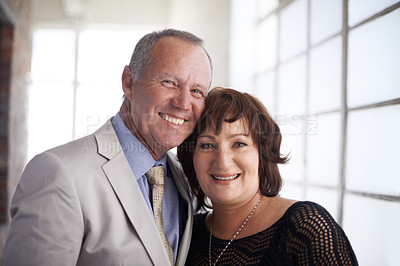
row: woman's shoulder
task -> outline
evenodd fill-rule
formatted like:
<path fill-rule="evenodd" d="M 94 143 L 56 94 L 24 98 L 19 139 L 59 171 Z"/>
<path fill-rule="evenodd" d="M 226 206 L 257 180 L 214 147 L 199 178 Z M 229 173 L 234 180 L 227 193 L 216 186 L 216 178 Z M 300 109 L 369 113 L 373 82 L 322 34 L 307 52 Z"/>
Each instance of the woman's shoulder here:
<path fill-rule="evenodd" d="M 309 250 L 313 250 L 317 251 L 314 255 L 315 263 L 319 265 L 331 265 L 335 261 L 339 261 L 341 265 L 358 265 L 356 257 L 349 241 L 343 230 L 326 209 L 317 203 L 309 201 L 298 201 L 288 208 L 282 220 L 282 224 L 285 224 L 285 228 L 279 228 L 284 230 L 280 230 L 285 232 L 290 231 L 290 241 L 293 243 L 301 243 L 305 246 L 310 246 Z"/>
<path fill-rule="evenodd" d="M 287 209 L 286 214 L 291 217 L 293 218 L 304 219 L 308 219 L 313 218 L 311 219 L 319 218 L 328 217 L 333 219 L 331 215 L 324 207 L 319 204 L 315 202 L 309 201 L 297 201 Z"/>
<path fill-rule="evenodd" d="M 292 213 L 299 212 L 311 214 L 320 213 L 328 213 L 328 212 L 324 207 L 319 204 L 315 202 L 309 201 L 297 201 L 289 207 L 287 211 L 288 212 Z"/>
<path fill-rule="evenodd" d="M 282 219 L 285 224 L 289 224 L 294 227 L 296 231 L 305 229 L 310 232 L 313 232 L 318 235 L 323 234 L 327 230 L 336 229 L 340 228 L 333 217 L 331 215 L 324 207 L 319 204 L 315 202 L 309 201 L 297 201 L 292 205 L 288 208 Z"/>

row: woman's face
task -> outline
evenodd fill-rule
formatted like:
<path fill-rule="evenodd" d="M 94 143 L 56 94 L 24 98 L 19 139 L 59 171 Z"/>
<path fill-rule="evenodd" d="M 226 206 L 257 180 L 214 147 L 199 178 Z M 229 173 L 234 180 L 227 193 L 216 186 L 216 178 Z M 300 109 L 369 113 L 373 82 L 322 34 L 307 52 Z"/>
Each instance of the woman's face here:
<path fill-rule="evenodd" d="M 251 199 L 257 192 L 259 188 L 259 177 L 258 173 L 259 161 L 258 149 L 252 138 L 248 128 L 248 124 L 244 119 L 240 119 L 232 123 L 223 122 L 221 133 L 217 136 L 213 130 L 203 132 L 197 139 L 197 144 L 193 159 L 194 166 L 199 183 L 203 191 L 211 200 L 213 204 L 241 204 Z"/>

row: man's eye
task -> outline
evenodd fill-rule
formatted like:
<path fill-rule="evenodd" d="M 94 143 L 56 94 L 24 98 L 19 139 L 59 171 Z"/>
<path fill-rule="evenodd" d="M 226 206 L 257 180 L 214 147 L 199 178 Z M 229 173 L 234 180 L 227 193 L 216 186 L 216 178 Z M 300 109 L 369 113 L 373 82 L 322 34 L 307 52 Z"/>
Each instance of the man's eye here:
<path fill-rule="evenodd" d="M 192 89 L 191 92 L 194 96 L 194 97 L 199 98 L 205 98 L 204 95 L 203 91 L 199 89 Z"/>
<path fill-rule="evenodd" d="M 164 80 L 162 81 L 161 82 L 161 83 L 164 87 L 171 88 L 177 87 L 177 84 L 175 82 L 168 80 Z"/>

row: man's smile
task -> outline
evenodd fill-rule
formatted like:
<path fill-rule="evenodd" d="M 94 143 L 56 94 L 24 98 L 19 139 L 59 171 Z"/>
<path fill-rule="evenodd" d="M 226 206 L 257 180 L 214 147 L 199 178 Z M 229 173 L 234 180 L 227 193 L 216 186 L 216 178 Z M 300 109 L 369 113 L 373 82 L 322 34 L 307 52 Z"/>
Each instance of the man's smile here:
<path fill-rule="evenodd" d="M 181 125 L 183 124 L 185 120 L 183 119 L 178 118 L 169 116 L 169 115 L 161 113 L 158 114 L 165 120 L 173 124 L 177 125 Z"/>

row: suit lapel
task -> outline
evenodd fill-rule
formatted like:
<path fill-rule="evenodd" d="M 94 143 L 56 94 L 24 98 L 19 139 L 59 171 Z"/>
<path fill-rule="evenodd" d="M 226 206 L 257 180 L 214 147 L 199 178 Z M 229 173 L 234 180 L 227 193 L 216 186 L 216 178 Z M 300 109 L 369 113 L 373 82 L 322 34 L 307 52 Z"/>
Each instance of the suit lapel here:
<path fill-rule="evenodd" d="M 169 261 L 153 218 L 144 199 L 141 191 L 131 170 L 115 133 L 109 120 L 104 126 L 95 133 L 99 150 L 98 152 L 109 160 L 102 168 L 122 206 L 126 214 L 136 231 L 143 244 L 152 260 L 155 265 L 168 265 Z"/>

